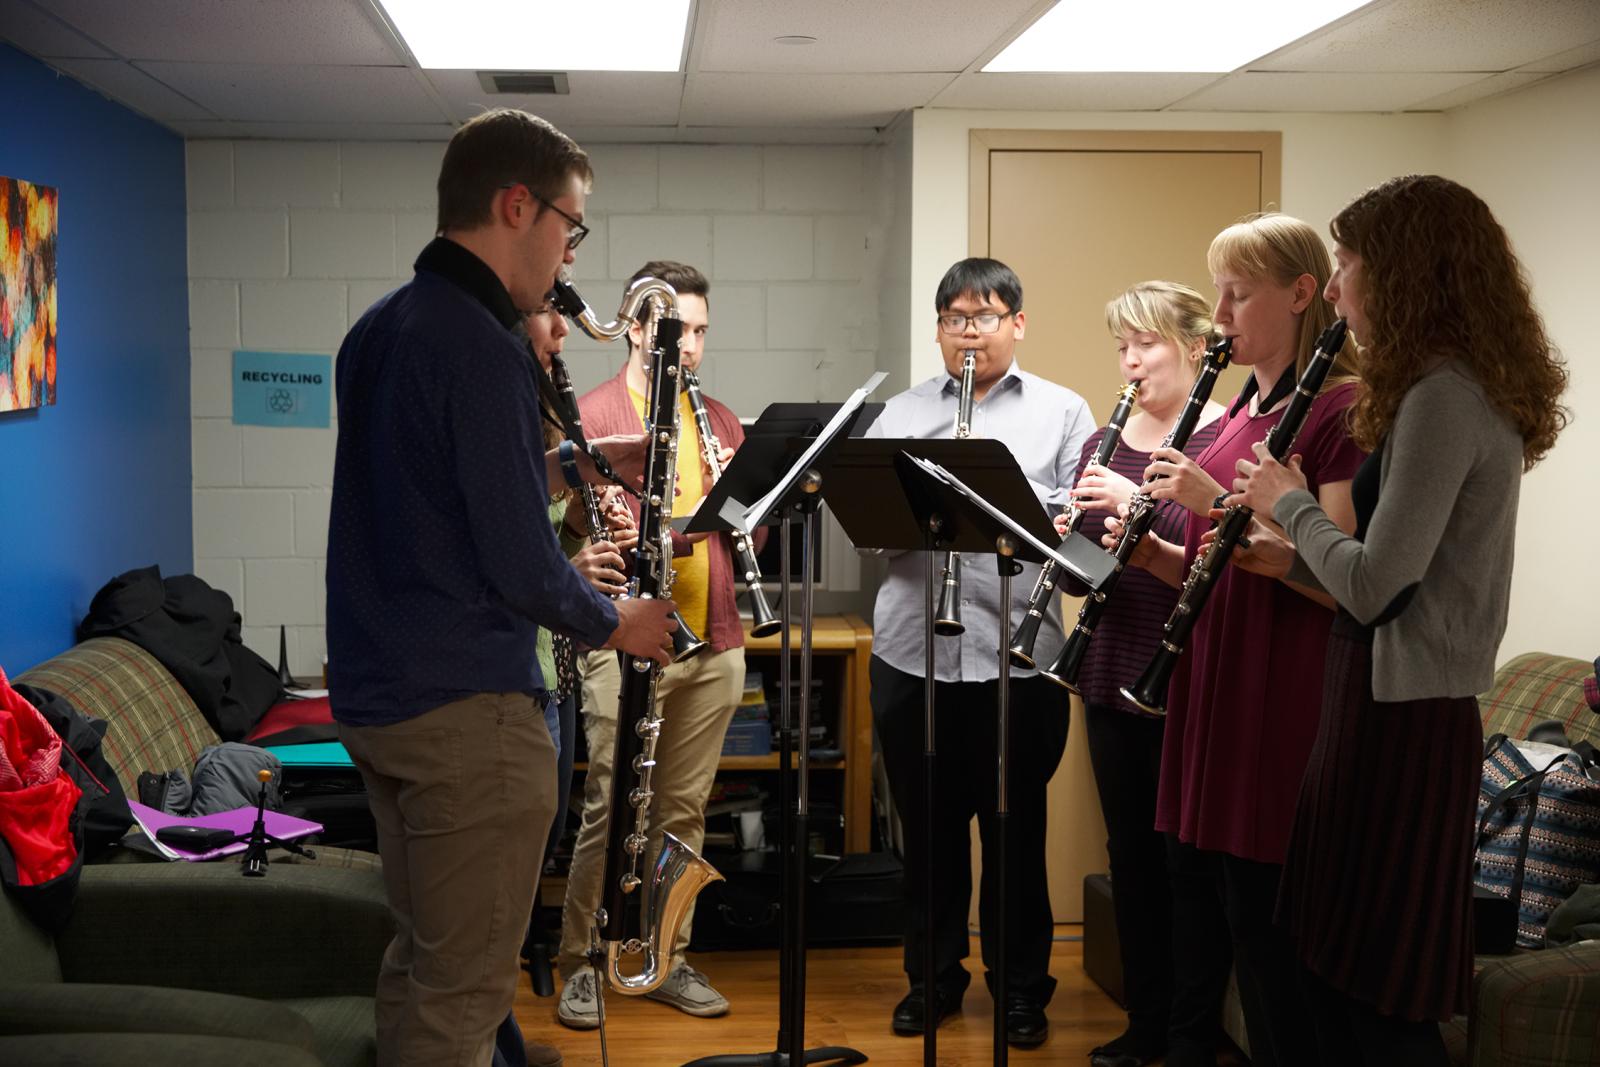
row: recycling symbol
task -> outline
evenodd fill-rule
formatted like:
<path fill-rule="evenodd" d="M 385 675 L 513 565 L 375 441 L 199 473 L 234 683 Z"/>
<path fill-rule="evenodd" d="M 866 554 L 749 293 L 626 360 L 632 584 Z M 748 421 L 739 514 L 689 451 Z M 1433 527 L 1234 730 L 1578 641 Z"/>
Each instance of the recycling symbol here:
<path fill-rule="evenodd" d="M 267 395 L 267 405 L 269 410 L 276 414 L 292 414 L 296 407 L 296 399 L 293 390 L 279 388 L 270 390 Z"/>

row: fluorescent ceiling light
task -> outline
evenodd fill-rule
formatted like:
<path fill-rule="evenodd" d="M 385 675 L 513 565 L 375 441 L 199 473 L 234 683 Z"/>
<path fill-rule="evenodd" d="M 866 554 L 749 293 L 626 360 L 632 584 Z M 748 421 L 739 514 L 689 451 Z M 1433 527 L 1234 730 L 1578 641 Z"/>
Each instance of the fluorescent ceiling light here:
<path fill-rule="evenodd" d="M 1227 72 L 1278 49 L 1368 3 L 1370 0 L 1217 0 L 1206 5 L 1189 0 L 1061 0 L 984 67 L 983 72 Z"/>
<path fill-rule="evenodd" d="M 690 0 L 450 0 L 379 0 L 422 68 L 436 69 L 674 71 L 680 70 Z"/>

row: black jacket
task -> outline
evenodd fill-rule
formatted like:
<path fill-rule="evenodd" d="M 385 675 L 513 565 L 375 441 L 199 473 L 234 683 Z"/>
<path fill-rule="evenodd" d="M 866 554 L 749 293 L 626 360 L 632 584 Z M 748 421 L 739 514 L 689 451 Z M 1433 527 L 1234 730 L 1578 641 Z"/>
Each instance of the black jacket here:
<path fill-rule="evenodd" d="M 229 596 L 189 573 L 163 580 L 156 565 L 127 572 L 113 579 L 96 594 L 78 632 L 79 641 L 95 637 L 118 637 L 139 645 L 154 656 L 186 690 L 223 741 L 240 740 L 283 694 L 273 667 L 241 643 L 241 620 Z"/>

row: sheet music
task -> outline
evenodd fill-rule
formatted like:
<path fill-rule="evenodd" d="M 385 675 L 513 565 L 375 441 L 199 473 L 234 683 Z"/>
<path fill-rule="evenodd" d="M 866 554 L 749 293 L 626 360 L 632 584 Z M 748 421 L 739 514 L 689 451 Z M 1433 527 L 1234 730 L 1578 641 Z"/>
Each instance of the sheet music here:
<path fill-rule="evenodd" d="M 866 399 L 888 375 L 880 371 L 875 373 L 842 404 L 838 411 L 791 467 L 788 475 L 767 494 L 740 512 L 726 507 L 720 517 L 748 536 L 759 522 L 793 486 L 812 461 L 828 444 L 847 420 L 865 403 Z"/>
<path fill-rule="evenodd" d="M 965 497 L 1004 525 L 1008 530 L 1028 543 L 1070 574 L 1081 575 L 1081 569 L 1060 555 L 1056 548 L 1043 543 L 969 487 L 940 464 L 906 453 L 902 453 L 908 459 L 930 475 L 961 493 Z"/>

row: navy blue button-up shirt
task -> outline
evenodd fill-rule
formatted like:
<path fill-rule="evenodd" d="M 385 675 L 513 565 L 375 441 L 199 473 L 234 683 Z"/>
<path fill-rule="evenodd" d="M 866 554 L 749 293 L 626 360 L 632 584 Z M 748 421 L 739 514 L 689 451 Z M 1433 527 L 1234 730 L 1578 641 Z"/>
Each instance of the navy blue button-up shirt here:
<path fill-rule="evenodd" d="M 599 648 L 619 621 L 613 604 L 590 587 L 568 562 L 552 529 L 535 379 L 527 346 L 510 331 L 519 315 L 493 270 L 461 246 L 440 237 L 421 252 L 413 280 L 375 303 L 353 327 L 340 348 L 335 371 L 339 422 L 331 507 L 327 571 L 327 633 L 330 697 L 335 719 L 356 726 L 398 722 L 477 692 L 538 692 L 555 682 L 541 678 L 535 653 L 536 627 L 542 625 Z"/>

